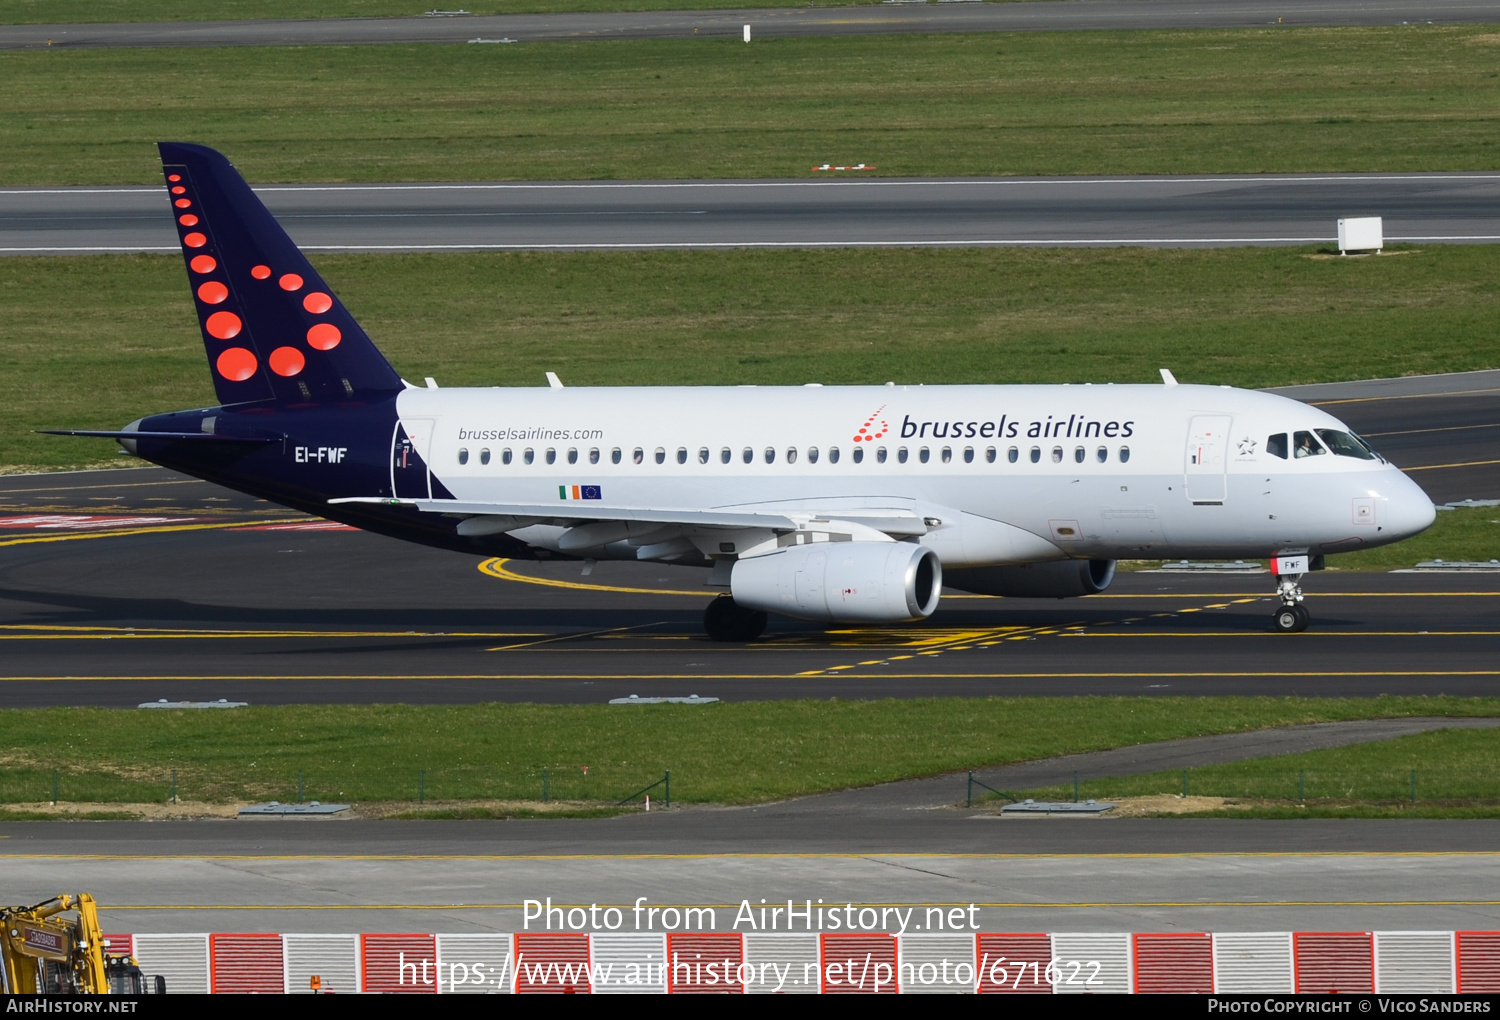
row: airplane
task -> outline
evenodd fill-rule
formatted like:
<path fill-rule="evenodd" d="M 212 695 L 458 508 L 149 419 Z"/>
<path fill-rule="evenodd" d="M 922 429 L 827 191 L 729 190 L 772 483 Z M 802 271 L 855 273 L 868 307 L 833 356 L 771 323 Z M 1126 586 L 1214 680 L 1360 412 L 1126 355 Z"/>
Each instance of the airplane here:
<path fill-rule="evenodd" d="M 219 405 L 145 416 L 116 431 L 48 430 L 55 434 L 114 438 L 130 453 L 159 465 L 304 512 L 435 548 L 509 558 L 644 561 L 708 568 L 704 628 L 714 641 L 754 641 L 772 613 L 808 620 L 879 625 L 924 619 L 937 609 L 944 586 L 983 595 L 1061 598 L 1096 594 L 1110 587 L 1119 559 L 1269 558 L 1276 578 L 1275 631 L 1300 632 L 1310 623 L 1300 582 L 1332 553 L 1392 543 L 1419 533 L 1436 519 L 1432 502 L 1417 485 L 1335 417 L 1289 398 L 1228 387 L 1180 384 L 1164 368 L 1160 385 L 990 385 L 567 387 L 551 372 L 548 387 L 441 388 L 404 382 L 224 155 L 199 144 L 159 143 L 164 176 Z"/>

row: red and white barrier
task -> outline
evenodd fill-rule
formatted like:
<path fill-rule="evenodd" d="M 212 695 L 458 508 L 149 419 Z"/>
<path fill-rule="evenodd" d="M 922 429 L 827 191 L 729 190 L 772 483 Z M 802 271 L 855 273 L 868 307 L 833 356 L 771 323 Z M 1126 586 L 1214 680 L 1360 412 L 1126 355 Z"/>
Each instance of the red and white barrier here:
<path fill-rule="evenodd" d="M 478 933 L 267 934 L 255 933 L 107 935 L 112 953 L 133 952 L 146 973 L 164 975 L 169 993 L 394 992 L 400 993 L 873 994 L 1162 993 L 1219 994 L 1486 994 L 1500 991 L 1500 932 L 1020 933 L 939 934 L 710 932 Z"/>

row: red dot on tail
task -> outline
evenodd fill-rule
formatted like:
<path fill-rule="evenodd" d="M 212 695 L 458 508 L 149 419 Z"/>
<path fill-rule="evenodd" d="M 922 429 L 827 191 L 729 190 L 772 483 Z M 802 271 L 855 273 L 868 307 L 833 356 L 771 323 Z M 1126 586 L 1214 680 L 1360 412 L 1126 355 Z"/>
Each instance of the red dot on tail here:
<path fill-rule="evenodd" d="M 280 287 L 284 290 L 289 291 L 295 291 L 301 288 L 304 282 L 302 277 L 296 274 L 286 274 L 281 276 L 278 282 Z"/>
<path fill-rule="evenodd" d="M 205 326 L 210 335 L 218 339 L 225 340 L 231 339 L 240 333 L 242 326 L 242 320 L 235 314 L 228 311 L 222 311 L 211 314 L 206 321 Z"/>
<path fill-rule="evenodd" d="M 302 353 L 293 347 L 281 347 L 274 350 L 269 357 L 268 363 L 275 373 L 284 377 L 294 376 L 301 372 L 305 366 L 305 359 Z"/>
<path fill-rule="evenodd" d="M 190 267 L 193 271 L 201 274 L 211 272 L 217 267 L 217 263 L 215 259 L 208 255 L 198 255 L 191 260 Z"/>
<path fill-rule="evenodd" d="M 303 299 L 303 306 L 309 312 L 315 314 L 321 314 L 328 311 L 332 306 L 332 299 L 328 294 L 321 292 L 311 292 Z"/>
<path fill-rule="evenodd" d="M 197 225 L 199 221 L 198 217 L 193 214 L 185 214 L 179 217 L 179 221 L 183 226 L 190 227 Z"/>
<path fill-rule="evenodd" d="M 206 303 L 211 304 L 219 304 L 226 300 L 228 295 L 227 287 L 222 283 L 213 280 L 203 283 L 197 290 L 198 297 Z"/>
<path fill-rule="evenodd" d="M 180 175 L 174 174 L 168 176 L 168 180 L 175 183 L 181 180 Z"/>
<path fill-rule="evenodd" d="M 245 381 L 255 374 L 258 364 L 254 354 L 246 349 L 237 347 L 228 349 L 220 354 L 216 362 L 216 367 L 222 376 L 232 381 Z"/>
<path fill-rule="evenodd" d="M 189 247 L 195 248 L 202 247 L 206 244 L 206 236 L 198 232 L 193 232 L 188 234 L 183 238 L 183 242 Z"/>
<path fill-rule="evenodd" d="M 185 209 L 191 206 L 191 201 L 185 198 L 179 198 L 173 204 L 178 208 Z"/>
<path fill-rule="evenodd" d="M 317 323 L 307 331 L 307 343 L 315 349 L 323 351 L 333 350 L 341 341 L 341 332 L 336 326 L 330 323 Z"/>
<path fill-rule="evenodd" d="M 270 267 L 263 265 L 256 265 L 250 271 L 252 277 L 257 280 L 264 280 L 269 278 L 271 274 Z"/>
<path fill-rule="evenodd" d="M 185 194 L 185 187 L 179 185 L 171 188 L 171 193 L 176 195 L 180 195 Z"/>

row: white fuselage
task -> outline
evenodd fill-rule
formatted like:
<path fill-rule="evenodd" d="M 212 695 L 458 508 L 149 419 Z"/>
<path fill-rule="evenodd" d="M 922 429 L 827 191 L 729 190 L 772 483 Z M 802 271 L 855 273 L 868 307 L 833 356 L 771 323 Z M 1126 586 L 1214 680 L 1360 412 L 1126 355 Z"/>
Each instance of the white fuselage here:
<path fill-rule="evenodd" d="M 1067 557 L 1100 559 L 1193 556 L 1263 557 L 1284 552 L 1335 552 L 1396 541 L 1425 529 L 1434 517 L 1431 501 L 1400 470 L 1383 461 L 1322 452 L 1314 456 L 1272 455 L 1273 437 L 1348 428 L 1321 410 L 1261 392 L 1195 385 L 903 386 L 879 387 L 757 387 L 490 389 L 410 389 L 398 398 L 401 420 L 436 477 L 461 501 L 556 505 L 560 516 L 599 505 L 679 509 L 848 513 L 901 508 L 938 524 L 919 540 L 935 549 L 946 567 L 1025 562 Z M 541 546 L 553 545 L 560 530 L 540 525 L 517 533 Z"/>

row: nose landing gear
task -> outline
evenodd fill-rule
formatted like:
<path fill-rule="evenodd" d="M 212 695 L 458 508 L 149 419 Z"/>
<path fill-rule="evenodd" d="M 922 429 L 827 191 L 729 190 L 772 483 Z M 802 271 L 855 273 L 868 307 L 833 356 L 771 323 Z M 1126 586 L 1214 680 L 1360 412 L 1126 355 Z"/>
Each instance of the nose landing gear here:
<path fill-rule="evenodd" d="M 1305 630 L 1310 622 L 1310 614 L 1303 603 L 1303 595 L 1300 585 L 1302 574 L 1279 574 L 1277 595 L 1281 602 L 1273 616 L 1273 628 L 1279 633 L 1297 633 Z"/>

